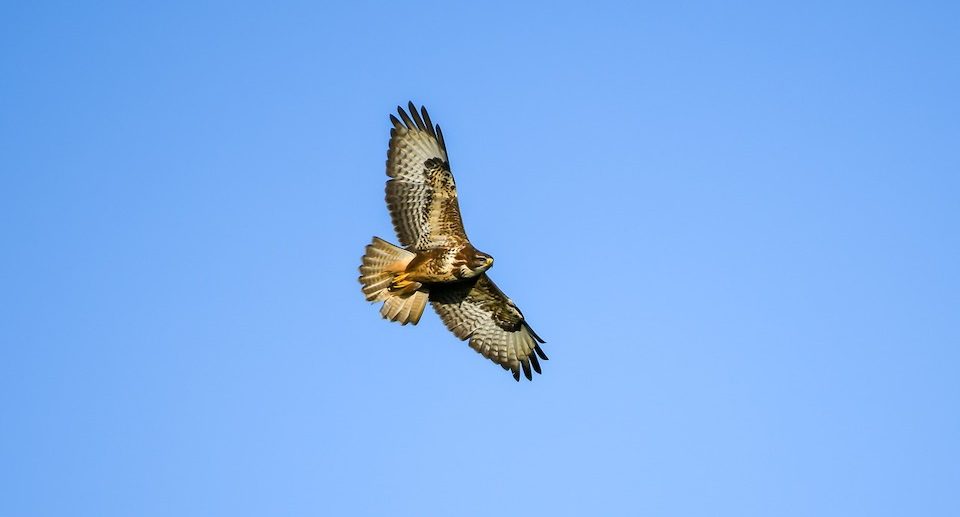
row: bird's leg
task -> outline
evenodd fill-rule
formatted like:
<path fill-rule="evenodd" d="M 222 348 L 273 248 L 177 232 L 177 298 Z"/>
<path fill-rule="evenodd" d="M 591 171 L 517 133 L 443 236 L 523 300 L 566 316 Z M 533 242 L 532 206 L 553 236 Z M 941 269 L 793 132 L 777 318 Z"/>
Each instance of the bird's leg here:
<path fill-rule="evenodd" d="M 406 289 L 416 282 L 408 278 L 408 273 L 404 272 L 396 275 L 389 286 L 389 290 L 394 292 L 406 290 Z"/>

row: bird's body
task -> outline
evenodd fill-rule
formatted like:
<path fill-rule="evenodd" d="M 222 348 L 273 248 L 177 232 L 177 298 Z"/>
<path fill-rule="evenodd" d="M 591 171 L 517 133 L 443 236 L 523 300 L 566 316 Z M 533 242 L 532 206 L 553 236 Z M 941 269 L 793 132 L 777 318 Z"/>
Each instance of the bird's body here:
<path fill-rule="evenodd" d="M 417 251 L 416 256 L 405 268 L 405 272 L 411 280 L 426 283 L 435 283 L 452 282 L 473 277 L 483 272 L 491 266 L 493 262 L 492 257 L 486 258 L 478 253 L 468 242 L 457 247 L 451 248 L 436 248 L 427 250 Z M 481 260 L 475 268 L 465 267 L 475 260 Z"/>
<path fill-rule="evenodd" d="M 540 373 L 539 359 L 548 359 L 538 345 L 543 342 L 526 322 L 516 305 L 499 290 L 485 272 L 494 264 L 491 256 L 476 249 L 466 236 L 460 214 L 455 183 L 450 168 L 442 133 L 439 127 L 433 125 L 425 108 L 418 113 L 414 105 L 409 103 L 410 115 L 398 107 L 402 121 L 391 115 L 393 127 L 388 151 L 386 201 L 402 248 L 375 237 L 364 254 L 360 280 L 367 300 L 385 302 L 380 312 L 385 318 L 405 324 L 418 322 L 428 300 L 449 329 L 460 339 L 469 339 L 471 347 L 511 372 L 518 381 L 521 368 L 528 379 L 532 378 L 531 369 Z"/>

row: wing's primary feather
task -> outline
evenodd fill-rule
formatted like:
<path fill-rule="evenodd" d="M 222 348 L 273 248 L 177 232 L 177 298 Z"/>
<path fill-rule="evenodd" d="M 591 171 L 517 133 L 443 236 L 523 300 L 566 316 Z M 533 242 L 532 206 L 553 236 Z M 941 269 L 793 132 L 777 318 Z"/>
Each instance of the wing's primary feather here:
<path fill-rule="evenodd" d="M 450 168 L 444 141 L 439 126 L 434 126 L 425 108 L 421 108 L 422 117 L 411 101 L 408 106 L 410 114 L 398 106 L 399 119 L 391 115 L 392 128 L 387 161 L 387 174 L 391 179 L 387 181 L 386 200 L 398 237 L 402 244 L 420 250 L 449 246 L 466 240 L 459 208 L 455 183 Z"/>
<path fill-rule="evenodd" d="M 515 379 L 519 381 L 521 368 L 526 378 L 532 380 L 531 367 L 537 374 L 541 372 L 539 359 L 548 359 L 538 344 L 545 343 L 527 323 L 519 309 L 486 275 L 482 274 L 473 281 L 462 282 L 435 287 L 430 293 L 430 302 L 449 330 L 462 340 L 469 339 L 469 346 L 502 367 L 511 370 Z"/>

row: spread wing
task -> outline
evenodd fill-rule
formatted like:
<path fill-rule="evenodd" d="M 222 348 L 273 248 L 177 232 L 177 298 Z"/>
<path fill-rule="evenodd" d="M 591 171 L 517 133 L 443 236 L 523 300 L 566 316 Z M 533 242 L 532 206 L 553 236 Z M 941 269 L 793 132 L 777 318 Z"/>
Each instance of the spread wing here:
<path fill-rule="evenodd" d="M 548 360 L 538 343 L 545 343 L 525 321 L 519 308 L 484 274 L 471 281 L 436 286 L 430 290 L 430 302 L 449 330 L 462 340 L 469 339 L 470 347 L 501 366 L 512 371 L 514 378 L 519 381 L 521 367 L 528 380 L 532 380 L 531 368 L 538 373 L 542 373 L 538 358 Z"/>
<path fill-rule="evenodd" d="M 453 246 L 467 240 L 461 219 L 454 179 L 451 172 L 442 133 L 439 126 L 433 125 L 425 108 L 421 108 L 422 118 L 411 101 L 409 115 L 399 106 L 398 111 L 402 121 L 391 115 L 392 127 L 387 162 L 387 174 L 391 179 L 387 181 L 386 199 L 395 229 L 402 244 L 419 250 Z"/>

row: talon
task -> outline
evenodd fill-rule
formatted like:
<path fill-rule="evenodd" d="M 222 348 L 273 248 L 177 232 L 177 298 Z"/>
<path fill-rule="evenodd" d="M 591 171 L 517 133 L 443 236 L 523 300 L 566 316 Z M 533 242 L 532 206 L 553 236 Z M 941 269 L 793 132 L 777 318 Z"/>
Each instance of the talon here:
<path fill-rule="evenodd" d="M 389 288 L 392 291 L 401 290 L 412 284 L 413 282 L 407 279 L 407 273 L 401 273 L 395 277 L 391 284 Z"/>

